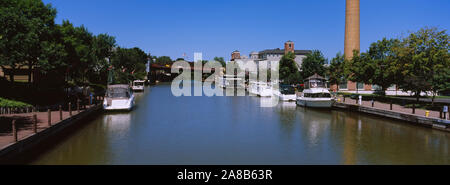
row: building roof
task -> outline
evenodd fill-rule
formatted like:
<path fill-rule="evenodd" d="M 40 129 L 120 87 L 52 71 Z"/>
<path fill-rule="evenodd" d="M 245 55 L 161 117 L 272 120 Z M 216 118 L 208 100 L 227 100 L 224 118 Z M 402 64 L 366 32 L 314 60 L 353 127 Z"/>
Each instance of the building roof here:
<path fill-rule="evenodd" d="M 325 80 L 325 78 L 321 76 L 316 73 L 312 76 L 307 78 L 306 80 L 310 80 L 315 79 Z"/>
<path fill-rule="evenodd" d="M 280 54 L 284 55 L 285 54 L 285 50 L 281 50 L 280 48 L 275 48 L 277 49 L 272 49 L 264 50 L 258 53 L 261 54 Z M 312 52 L 311 50 L 296 50 L 295 49 L 294 54 L 299 55 L 304 55 L 308 54 Z"/>
<path fill-rule="evenodd" d="M 108 85 L 107 89 L 108 88 L 109 89 L 124 88 L 129 88 L 129 85 L 125 84 L 116 84 L 114 85 Z"/>

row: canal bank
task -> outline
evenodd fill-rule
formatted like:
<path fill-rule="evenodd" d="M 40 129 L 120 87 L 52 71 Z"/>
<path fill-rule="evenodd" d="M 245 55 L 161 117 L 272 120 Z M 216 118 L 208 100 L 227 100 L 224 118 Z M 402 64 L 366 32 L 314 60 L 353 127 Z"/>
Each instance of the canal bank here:
<path fill-rule="evenodd" d="M 102 105 L 92 105 L 86 109 L 77 113 L 70 112 L 71 116 L 67 115 L 66 119 L 59 121 L 53 121 L 58 116 L 54 116 L 56 112 L 56 114 L 60 115 L 60 118 L 64 117 L 64 115 L 69 113 L 58 112 L 58 111 L 49 112 L 49 118 L 54 118 L 47 121 L 51 124 L 45 128 L 40 129 L 36 128 L 36 133 L 31 133 L 28 131 L 23 131 L 24 136 L 9 144 L 0 147 L 0 164 L 15 164 L 20 163 L 30 157 L 30 154 L 33 154 L 48 146 L 43 146 L 52 142 L 48 141 L 54 139 L 60 135 L 76 125 L 81 123 L 87 120 L 91 117 L 95 116 L 95 114 L 102 110 Z M 38 119 L 42 118 L 38 116 Z M 8 137 L 7 135 L 2 137 Z M 15 134 L 12 135 L 18 135 L 17 133 Z"/>
<path fill-rule="evenodd" d="M 361 113 L 374 115 L 387 118 L 394 119 L 407 122 L 412 124 L 429 128 L 436 129 L 448 132 L 450 132 L 450 120 L 441 119 L 423 116 L 398 111 L 382 109 L 374 107 L 370 107 L 356 104 L 342 103 L 337 102 L 332 106 L 336 109 L 358 112 Z"/>

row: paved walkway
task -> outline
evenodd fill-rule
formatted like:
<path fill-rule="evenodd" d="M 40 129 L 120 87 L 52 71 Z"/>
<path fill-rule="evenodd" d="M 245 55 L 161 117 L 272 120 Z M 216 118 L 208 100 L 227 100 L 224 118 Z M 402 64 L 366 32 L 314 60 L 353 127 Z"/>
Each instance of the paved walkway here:
<path fill-rule="evenodd" d="M 33 117 L 34 113 L 28 113 L 24 114 L 18 114 L 0 115 L 3 121 L 0 124 L 4 124 L 2 126 L 3 129 L 0 130 L 0 149 L 1 149 L 10 144 L 15 142 L 14 141 L 12 130 L 12 124 L 10 120 L 14 119 L 17 120 L 16 122 L 18 133 L 18 140 L 20 140 L 34 134 L 33 125 Z M 38 122 L 37 123 L 37 131 L 39 132 L 49 127 L 48 122 L 48 112 L 36 112 Z M 52 126 L 61 122 L 60 117 L 60 111 L 51 111 L 51 120 Z M 70 116 L 68 111 L 63 111 L 63 120 L 69 118 Z M 71 112 L 73 116 L 78 114 L 77 110 Z M 87 109 L 93 106 L 86 106 Z M 5 120 L 9 120 L 6 123 Z"/>
<path fill-rule="evenodd" d="M 393 104 L 392 107 L 394 112 L 400 112 L 405 113 L 412 114 L 412 108 L 406 108 L 402 106 L 395 104 Z M 375 100 L 374 107 L 375 108 L 386 110 L 390 110 L 390 104 L 387 103 L 383 103 L 376 101 Z M 341 97 L 337 97 L 340 99 L 341 103 L 352 104 L 354 105 L 358 103 L 357 102 L 355 99 L 351 99 L 347 97 L 343 103 L 343 99 L 344 100 L 342 96 L 339 96 Z M 430 109 L 429 113 L 429 117 L 434 118 L 440 118 L 440 112 L 438 111 L 431 111 Z M 426 116 L 426 111 L 428 110 L 421 109 L 417 109 L 416 107 L 415 114 L 413 115 Z M 372 107 L 372 101 L 362 101 L 362 106 L 371 107 Z M 447 120 L 448 118 L 448 112 L 447 114 Z"/>
<path fill-rule="evenodd" d="M 435 98 L 434 102 L 437 103 L 443 103 L 450 104 L 450 99 L 448 98 Z M 393 98 L 400 99 L 416 101 L 416 98 L 412 97 L 395 97 Z M 432 102 L 432 98 L 425 98 L 421 97 L 419 100 L 419 101 L 424 102 L 430 103 Z"/>

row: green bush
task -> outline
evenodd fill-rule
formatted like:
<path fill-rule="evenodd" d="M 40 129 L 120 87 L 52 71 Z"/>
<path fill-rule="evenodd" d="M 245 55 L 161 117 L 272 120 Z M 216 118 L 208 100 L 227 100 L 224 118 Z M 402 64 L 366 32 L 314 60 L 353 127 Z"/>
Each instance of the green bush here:
<path fill-rule="evenodd" d="M 4 107 L 21 108 L 32 107 L 32 105 L 22 102 L 18 101 L 10 100 L 2 98 L 0 98 L 0 107 Z"/>

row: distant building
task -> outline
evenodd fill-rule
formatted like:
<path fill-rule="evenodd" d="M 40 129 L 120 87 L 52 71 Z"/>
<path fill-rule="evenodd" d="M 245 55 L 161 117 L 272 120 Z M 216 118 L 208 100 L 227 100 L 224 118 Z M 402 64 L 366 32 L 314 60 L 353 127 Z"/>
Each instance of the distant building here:
<path fill-rule="evenodd" d="M 289 52 L 290 52 L 294 53 L 296 57 L 295 60 L 297 66 L 299 70 L 301 69 L 301 65 L 304 59 L 308 53 L 311 53 L 311 50 L 295 50 L 294 42 L 290 41 L 286 41 L 283 50 L 279 48 L 273 49 L 267 49 L 262 51 L 256 52 L 252 52 L 249 54 L 249 58 L 245 57 L 246 58 L 242 57 L 241 56 L 239 51 L 235 51 L 233 52 L 231 57 L 231 61 L 237 61 L 241 65 L 239 66 L 244 67 L 245 63 L 248 61 L 254 61 L 258 64 L 258 61 L 274 61 L 279 62 L 283 56 Z"/>
<path fill-rule="evenodd" d="M 231 61 L 233 61 L 237 59 L 241 59 L 240 52 L 237 50 L 236 50 L 232 52 L 231 57 Z"/>
<path fill-rule="evenodd" d="M 3 78 L 9 81 L 11 81 L 10 78 L 10 74 L 13 73 L 14 75 L 14 81 L 21 82 L 28 82 L 29 73 L 28 66 L 23 66 L 19 68 L 13 69 L 12 70 L 11 66 L 2 66 L 4 67 L 0 67 L 0 78 Z M 34 80 L 39 74 L 36 68 L 33 68 L 32 72 L 31 70 L 31 82 L 32 82 L 36 81 Z"/>

